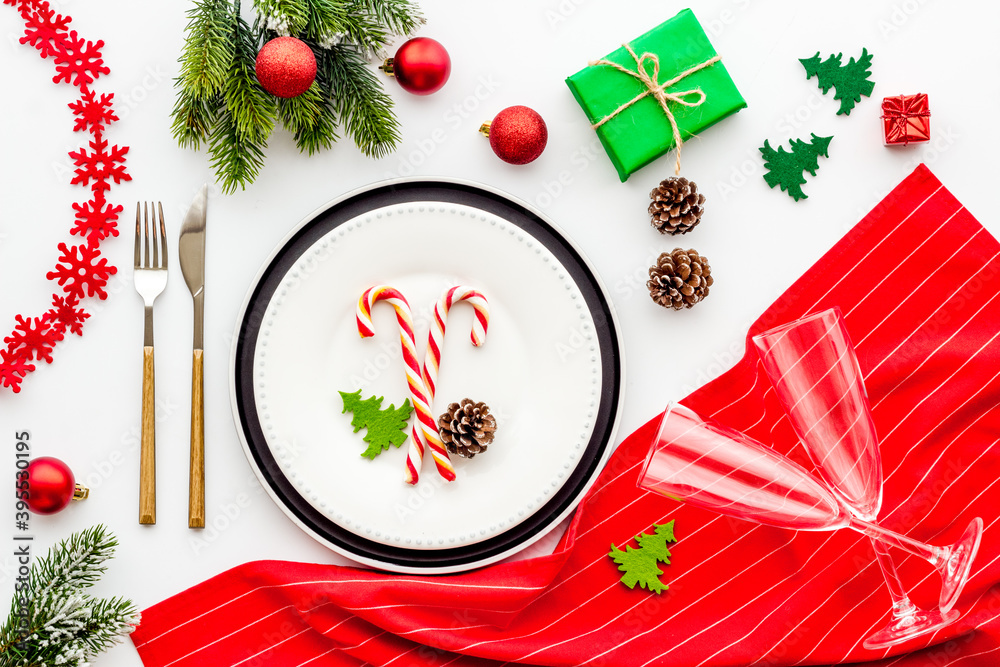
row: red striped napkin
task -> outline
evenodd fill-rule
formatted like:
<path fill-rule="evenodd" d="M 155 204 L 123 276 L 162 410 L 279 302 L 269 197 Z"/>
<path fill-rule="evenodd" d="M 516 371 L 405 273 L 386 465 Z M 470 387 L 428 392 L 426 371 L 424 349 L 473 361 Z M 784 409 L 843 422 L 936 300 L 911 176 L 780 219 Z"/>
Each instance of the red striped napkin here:
<path fill-rule="evenodd" d="M 629 436 L 614 454 L 554 554 L 451 576 L 429 577 L 387 574 L 345 567 L 260 561 L 240 566 L 146 610 L 132 638 L 145 665 L 289 665 L 571 665 L 686 666 L 832 664 L 857 660 L 884 667 L 1000 664 L 1000 544 L 997 440 L 1000 436 L 1000 245 L 922 165 L 782 296 L 752 327 L 749 336 L 819 309 L 839 305 L 858 352 L 879 433 L 885 474 L 882 525 L 934 544 L 950 544 L 973 517 L 982 516 L 987 526 L 972 578 L 958 604 L 963 618 L 953 626 L 889 651 L 867 652 L 860 642 L 888 621 L 890 603 L 868 539 L 847 529 L 831 533 L 792 532 L 731 519 L 638 491 L 636 480 L 656 419 Z M 769 443 L 809 467 L 752 348 L 734 368 L 685 399 L 686 405 Z M 615 564 L 606 555 L 610 547 L 671 518 L 675 520 L 678 540 L 665 576 L 671 589 L 660 596 L 622 586 Z M 896 552 L 900 575 L 918 606 L 935 606 L 940 578 L 925 561 Z"/>

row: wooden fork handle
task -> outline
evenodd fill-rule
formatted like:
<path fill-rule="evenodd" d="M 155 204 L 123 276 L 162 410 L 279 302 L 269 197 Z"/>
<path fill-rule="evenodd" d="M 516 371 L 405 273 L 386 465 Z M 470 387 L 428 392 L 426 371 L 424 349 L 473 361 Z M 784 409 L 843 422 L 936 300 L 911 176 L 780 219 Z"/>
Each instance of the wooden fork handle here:
<path fill-rule="evenodd" d="M 155 478 L 155 402 L 154 379 L 154 348 L 146 345 L 143 349 L 143 369 L 140 464 L 139 509 L 139 524 L 156 524 Z"/>
<path fill-rule="evenodd" d="M 193 353 L 192 374 L 192 398 L 189 481 L 189 508 L 188 512 L 189 528 L 205 528 L 205 506 L 204 435 L 203 350 L 195 349 Z"/>

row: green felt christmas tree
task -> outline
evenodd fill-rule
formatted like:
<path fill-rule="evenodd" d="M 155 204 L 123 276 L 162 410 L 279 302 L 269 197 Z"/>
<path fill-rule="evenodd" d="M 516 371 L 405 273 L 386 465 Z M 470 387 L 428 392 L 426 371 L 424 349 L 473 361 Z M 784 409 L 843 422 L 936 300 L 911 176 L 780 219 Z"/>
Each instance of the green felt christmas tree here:
<path fill-rule="evenodd" d="M 800 60 L 807 73 L 807 80 L 815 76 L 824 95 L 832 88 L 837 89 L 833 98 L 841 102 L 838 114 L 848 115 L 857 103 L 861 101 L 861 96 L 871 96 L 875 83 L 869 79 L 871 75 L 872 54 L 863 49 L 861 56 L 857 61 L 852 57 L 846 65 L 842 65 L 842 54 L 832 55 L 825 60 L 820 61 L 819 52 L 814 56 Z"/>
<path fill-rule="evenodd" d="M 677 542 L 674 533 L 674 520 L 664 524 L 654 524 L 654 532 L 650 534 L 644 533 L 637 536 L 638 549 L 628 545 L 622 550 L 613 545 L 608 555 L 618 565 L 618 569 L 625 573 L 621 578 L 622 583 L 633 589 L 637 583 L 641 587 L 658 594 L 670 587 L 658 578 L 663 574 L 657 563 L 670 564 L 671 553 L 667 547 L 667 542 Z"/>
<path fill-rule="evenodd" d="M 762 176 L 771 188 L 779 186 L 797 201 L 808 197 L 800 188 L 806 181 L 803 172 L 807 171 L 814 176 L 819 167 L 818 157 L 828 157 L 829 145 L 833 137 L 822 137 L 812 134 L 812 142 L 795 139 L 791 140 L 791 152 L 786 151 L 782 145 L 776 150 L 770 146 L 769 141 L 765 141 L 764 146 L 759 149 L 765 161 L 764 167 L 769 171 Z"/>
<path fill-rule="evenodd" d="M 343 413 L 353 412 L 351 424 L 356 434 L 362 428 L 367 428 L 366 435 L 362 439 L 370 445 L 361 455 L 372 460 L 391 445 L 398 447 L 407 439 L 406 428 L 413 409 L 408 398 L 398 410 L 392 403 L 385 409 L 380 408 L 385 397 L 361 398 L 361 390 L 352 393 L 340 392 L 343 402 Z"/>

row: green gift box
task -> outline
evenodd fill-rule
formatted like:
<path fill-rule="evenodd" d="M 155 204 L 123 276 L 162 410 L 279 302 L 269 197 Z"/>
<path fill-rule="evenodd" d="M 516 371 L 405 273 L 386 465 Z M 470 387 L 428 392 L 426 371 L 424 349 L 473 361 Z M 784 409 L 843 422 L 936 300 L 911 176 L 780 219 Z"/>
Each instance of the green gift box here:
<path fill-rule="evenodd" d="M 696 17 L 690 9 L 685 9 L 669 20 L 566 79 L 567 85 L 586 114 L 623 182 L 633 173 L 674 148 L 679 137 L 682 143 L 700 131 L 747 106 Z"/>

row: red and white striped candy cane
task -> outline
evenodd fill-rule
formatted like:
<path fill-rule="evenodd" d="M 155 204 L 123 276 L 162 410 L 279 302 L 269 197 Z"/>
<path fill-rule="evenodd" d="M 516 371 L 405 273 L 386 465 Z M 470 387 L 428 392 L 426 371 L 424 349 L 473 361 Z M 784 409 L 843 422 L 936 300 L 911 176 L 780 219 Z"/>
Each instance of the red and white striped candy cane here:
<path fill-rule="evenodd" d="M 430 328 L 422 372 L 423 381 L 427 391 L 428 404 L 432 405 L 436 394 L 436 383 L 441 360 L 441 352 L 449 310 L 456 302 L 467 301 L 476 310 L 472 325 L 471 339 L 474 346 L 481 346 L 485 339 L 489 323 L 489 306 L 485 297 L 475 289 L 465 286 L 455 286 L 445 291 L 435 306 Z M 432 436 L 426 440 L 439 471 L 447 464 L 447 469 L 452 469 L 447 450 L 441 441 L 436 428 Z M 411 458 L 415 458 L 417 454 L 411 445 L 408 455 L 407 466 L 411 466 Z"/>
<path fill-rule="evenodd" d="M 359 334 L 364 338 L 373 336 L 374 332 L 371 317 L 372 308 L 377 301 L 387 301 L 394 307 L 400 332 L 402 352 L 410 396 L 417 414 L 417 419 L 412 430 L 410 452 L 416 447 L 418 454 L 411 458 L 408 454 L 405 481 L 410 484 L 417 484 L 424 446 L 421 437 L 421 430 L 427 440 L 428 433 L 439 442 L 436 423 L 431 413 L 426 390 L 416 352 L 411 310 L 405 297 L 395 288 L 385 285 L 377 285 L 366 290 L 359 299 L 357 310 L 357 323 Z M 450 481 L 454 479 L 454 471 L 449 462 L 450 478 L 445 470 L 441 474 Z"/>
<path fill-rule="evenodd" d="M 460 301 L 467 301 L 475 309 L 475 317 L 472 324 L 471 339 L 474 346 L 480 346 L 484 343 L 489 323 L 489 305 L 484 295 L 473 288 L 459 285 L 446 290 L 436 304 L 429 334 L 422 374 L 431 402 L 436 394 L 436 384 L 441 358 L 441 349 L 445 333 L 448 314 L 453 304 Z"/>

